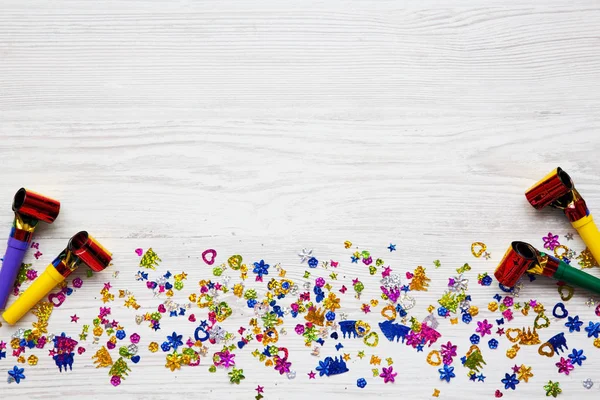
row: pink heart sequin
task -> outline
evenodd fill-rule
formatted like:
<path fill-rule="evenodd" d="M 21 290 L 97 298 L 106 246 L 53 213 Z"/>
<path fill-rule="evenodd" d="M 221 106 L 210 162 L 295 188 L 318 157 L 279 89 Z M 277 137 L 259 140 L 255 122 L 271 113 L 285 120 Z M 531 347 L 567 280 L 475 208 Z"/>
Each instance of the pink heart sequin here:
<path fill-rule="evenodd" d="M 142 248 L 139 248 L 135 249 L 135 251 L 138 256 L 142 256 L 143 252 L 143 249 Z"/>
<path fill-rule="evenodd" d="M 165 313 L 166 312 L 166 308 L 165 308 L 164 304 L 160 304 L 158 307 L 158 311 L 161 313 Z"/>
<path fill-rule="evenodd" d="M 214 262 L 217 254 L 216 250 L 212 249 L 206 249 L 202 254 L 202 258 L 206 264 L 211 265 L 213 265 Z"/>
<path fill-rule="evenodd" d="M 196 318 L 194 314 L 191 314 L 188 318 L 189 321 L 191 322 L 195 322 L 196 320 Z"/>

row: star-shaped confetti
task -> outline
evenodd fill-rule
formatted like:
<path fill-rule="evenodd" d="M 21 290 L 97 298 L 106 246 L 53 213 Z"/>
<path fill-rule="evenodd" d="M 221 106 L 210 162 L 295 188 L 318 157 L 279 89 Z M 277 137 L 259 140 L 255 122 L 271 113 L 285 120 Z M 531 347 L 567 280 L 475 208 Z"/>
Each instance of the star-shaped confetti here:
<path fill-rule="evenodd" d="M 389 243 L 391 244 L 388 247 L 389 251 L 391 252 L 396 251 L 396 244 Z"/>
<path fill-rule="evenodd" d="M 573 240 L 574 236 L 573 233 L 570 232 L 566 234 L 565 237 L 567 240 L 568 241 Z"/>
<path fill-rule="evenodd" d="M 315 375 L 316 376 L 315 372 L 311 371 L 307 374 L 310 380 L 311 379 L 315 379 Z"/>
<path fill-rule="evenodd" d="M 80 318 L 81 317 L 76 316 L 78 315 L 74 315 L 69 318 L 71 318 L 71 322 L 73 322 L 77 323 Z"/>

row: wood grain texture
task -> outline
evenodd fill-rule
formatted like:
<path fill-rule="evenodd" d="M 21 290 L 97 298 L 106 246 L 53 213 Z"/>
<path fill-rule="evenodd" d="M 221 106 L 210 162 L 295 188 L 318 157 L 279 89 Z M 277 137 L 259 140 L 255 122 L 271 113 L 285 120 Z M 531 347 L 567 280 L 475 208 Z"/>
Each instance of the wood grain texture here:
<path fill-rule="evenodd" d="M 295 255 L 302 247 L 313 248 L 318 258 L 340 260 L 340 285 L 359 275 L 367 285 L 365 299 L 377 297 L 378 283 L 363 267 L 350 263 L 344 240 L 371 251 L 401 272 L 428 265 L 432 282 L 430 291 L 417 294 L 416 316 L 424 318 L 428 304 L 435 304 L 454 269 L 469 261 L 472 295 L 484 318 L 496 317 L 484 308 L 496 292 L 476 285 L 477 273 L 493 271 L 510 240 L 520 239 L 541 245 L 540 237 L 550 231 L 563 234 L 571 230 L 564 216 L 550 211 L 536 212 L 524 201 L 523 190 L 558 164 L 570 173 L 593 211 L 600 209 L 600 137 L 600 9 L 595 1 L 547 1 L 544 7 L 513 1 L 479 1 L 283 2 L 105 1 L 101 5 L 79 0 L 0 2 L 0 157 L 4 171 L 0 185 L 0 225 L 8 228 L 12 218 L 9 205 L 14 191 L 23 185 L 62 200 L 62 212 L 55 224 L 40 228 L 36 236 L 44 254 L 33 266 L 41 270 L 78 230 L 87 229 L 113 251 L 118 277 L 95 275 L 53 315 L 49 330 L 76 335 L 97 313 L 102 282 L 109 281 L 117 288 L 132 290 L 145 311 L 155 309 L 159 301 L 134 278 L 138 261 L 133 249 L 153 247 L 163 259 L 163 268 L 190 273 L 181 302 L 211 270 L 199 258 L 204 248 L 217 248 L 219 263 L 232 254 L 283 265 L 299 283 L 306 268 Z M 164 354 L 147 352 L 150 340 L 161 342 L 173 330 L 191 335 L 194 327 L 185 320 L 169 321 L 156 333 L 134 324 L 134 313 L 120 302 L 113 303 L 114 317 L 142 335 L 142 360 L 119 389 L 109 385 L 107 371 L 94 369 L 90 358 L 96 347 L 87 342 L 88 352 L 76 358 L 74 371 L 60 375 L 44 353 L 37 368 L 27 367 L 24 384 L 3 386 L 2 398 L 211 398 L 252 398 L 257 383 L 266 386 L 266 399 L 320 396 L 429 398 L 437 386 L 443 398 L 489 399 L 513 364 L 532 364 L 535 377 L 506 397 L 545 398 L 542 385 L 550 379 L 560 381 L 565 398 L 598 398 L 600 355 L 585 334 L 568 336 L 569 347 L 585 348 L 589 360 L 568 377 L 558 374 L 553 360 L 538 356 L 536 348 L 523 347 L 515 361 L 505 358 L 506 339 L 495 353 L 484 345 L 486 383 L 471 383 L 456 358 L 457 377 L 450 385 L 439 381 L 437 372 L 425 362 L 425 354 L 382 341 L 374 353 L 393 355 L 399 383 L 389 386 L 373 378 L 367 359 L 358 360 L 355 353 L 365 346 L 359 341 L 345 341 L 343 350 L 352 354 L 349 374 L 309 382 L 305 374 L 318 363 L 294 332 L 292 320 L 282 343 L 288 347 L 298 377 L 291 381 L 264 367 L 243 350 L 236 359 L 248 378 L 239 386 L 230 385 L 224 373 L 208 374 L 206 366 L 171 373 L 164 368 Z M 443 339 L 455 342 L 463 355 L 475 326 L 442 322 Z M 538 298 L 551 307 L 558 299 L 553 281 L 537 281 L 522 290 L 523 298 Z M 584 303 L 590 295 L 579 291 L 567 306 L 585 321 L 598 317 Z M 248 323 L 249 312 L 231 296 L 237 313 L 224 325 L 233 331 Z M 489 261 L 473 259 L 468 246 L 475 240 L 486 242 L 493 256 Z M 342 302 L 352 317 L 360 318 L 360 302 L 347 296 Z M 543 340 L 562 330 L 559 321 L 540 334 Z M 370 381 L 365 390 L 356 389 L 356 379 L 363 376 Z M 11 358 L 0 361 L 0 374 L 15 364 Z M 580 382 L 589 377 L 598 383 L 588 392 Z M 7 339 L 15 329 L 0 327 L 0 339 Z M 398 243 L 399 252 L 387 254 L 388 242 Z M 330 340 L 322 354 L 337 354 Z M 374 326 L 380 317 L 374 313 L 364 317 Z M 78 325 L 68 322 L 75 312 L 82 318 Z M 29 316 L 17 327 L 29 327 L 33 317 Z M 441 259 L 442 268 L 432 269 L 433 259 Z M 327 276 L 331 271 L 318 270 L 312 276 Z M 532 323 L 522 316 L 515 327 Z M 584 249 L 578 238 L 573 248 Z"/>

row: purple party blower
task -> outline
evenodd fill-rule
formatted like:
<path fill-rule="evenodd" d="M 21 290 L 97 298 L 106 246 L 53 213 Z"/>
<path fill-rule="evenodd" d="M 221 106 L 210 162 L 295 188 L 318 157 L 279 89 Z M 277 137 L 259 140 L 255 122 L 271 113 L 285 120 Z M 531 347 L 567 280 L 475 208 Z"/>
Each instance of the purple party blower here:
<path fill-rule="evenodd" d="M 32 238 L 36 227 L 39 221 L 43 221 L 47 223 L 51 223 L 55 220 L 59 213 L 60 207 L 60 202 L 23 188 L 21 188 L 15 195 L 12 208 L 15 213 L 15 216 L 8 240 L 8 246 L 2 262 L 2 266 L 0 270 L 0 309 L 4 309 L 10 294 L 13 290 L 15 281 L 19 272 L 23 258 Z"/>

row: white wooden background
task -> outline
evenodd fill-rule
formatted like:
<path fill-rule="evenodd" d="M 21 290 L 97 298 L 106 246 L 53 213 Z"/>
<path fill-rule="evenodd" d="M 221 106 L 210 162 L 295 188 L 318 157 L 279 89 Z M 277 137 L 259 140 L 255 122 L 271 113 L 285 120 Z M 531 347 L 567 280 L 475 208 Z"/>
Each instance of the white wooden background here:
<path fill-rule="evenodd" d="M 532 210 L 522 194 L 529 185 L 559 165 L 571 174 L 593 212 L 600 213 L 599 143 L 600 113 L 600 9 L 596 1 L 545 1 L 543 6 L 514 1 L 264 1 L 260 2 L 128 1 L 34 1 L 2 0 L 0 6 L 0 224 L 7 234 L 12 218 L 10 204 L 14 192 L 22 185 L 62 200 L 62 212 L 54 225 L 39 228 L 36 238 L 44 255 L 33 264 L 40 271 L 64 247 L 71 234 L 86 228 L 114 253 L 114 270 L 91 278 L 52 315 L 50 330 L 75 335 L 97 314 L 102 282 L 133 291 L 144 310 L 153 310 L 159 302 L 134 277 L 138 260 L 133 249 L 153 247 L 163 260 L 161 269 L 190 273 L 181 302 L 211 270 L 199 259 L 202 251 L 213 246 L 219 252 L 218 263 L 239 252 L 248 261 L 280 262 L 299 283 L 307 265 L 299 265 L 298 250 L 308 246 L 320 259 L 338 259 L 346 281 L 361 275 L 367 286 L 365 299 L 376 297 L 379 285 L 359 265 L 350 263 L 344 240 L 382 257 L 399 272 L 425 265 L 433 282 L 429 292 L 417 294 L 416 316 L 425 317 L 428 304 L 435 304 L 454 269 L 469 261 L 471 292 L 484 317 L 495 317 L 484 308 L 497 290 L 476 285 L 476 273 L 493 270 L 511 239 L 527 240 L 541 248 L 541 237 L 549 231 L 562 234 L 572 231 L 561 213 Z M 321 396 L 430 398 L 434 387 L 441 390 L 440 398 L 490 399 L 514 363 L 532 365 L 535 377 L 503 395 L 507 398 L 545 398 L 542 386 L 550 379 L 560 381 L 564 398 L 597 398 L 600 388 L 600 352 L 584 334 L 567 334 L 569 347 L 584 348 L 589 359 L 568 377 L 558 374 L 553 360 L 538 356 L 536 347 L 524 347 L 514 361 L 505 358 L 506 338 L 497 352 L 484 348 L 486 383 L 471 383 L 456 357 L 457 378 L 446 385 L 421 354 L 383 340 L 375 353 L 392 354 L 399 374 L 394 385 L 372 378 L 367 357 L 359 362 L 355 353 L 366 346 L 357 340 L 344 343 L 352 358 L 347 375 L 307 381 L 306 373 L 318 363 L 295 333 L 283 338 L 298 378 L 289 380 L 250 357 L 251 345 L 236 358 L 247 378 L 240 386 L 230 384 L 224 373 L 208 374 L 206 359 L 201 366 L 172 373 L 164 368 L 164 353 L 148 354 L 147 345 L 151 340 L 162 342 L 171 331 L 192 335 L 194 326 L 185 320 L 165 321 L 157 334 L 134 323 L 134 314 L 118 301 L 111 308 L 129 332 L 142 335 L 142 360 L 118 389 L 111 386 L 106 370 L 95 370 L 90 359 L 96 348 L 88 341 L 86 354 L 76 357 L 73 372 L 59 374 L 45 350 L 37 367 L 25 366 L 26 380 L 21 384 L 1 385 L 2 398 L 240 398 L 254 398 L 256 384 L 265 386 L 265 399 L 297 399 Z M 465 353 L 475 326 L 442 322 L 443 340 L 459 343 L 459 356 Z M 539 280 L 524 287 L 522 297 L 540 299 L 550 307 L 559 299 L 553 282 Z M 579 290 L 566 306 L 585 321 L 599 318 L 584 304 L 590 295 Z M 493 256 L 489 261 L 473 259 L 468 246 L 477 239 L 486 242 Z M 241 303 L 227 325 L 231 330 L 247 323 L 250 315 Z M 359 302 L 342 300 L 350 316 L 360 317 Z M 558 321 L 540 335 L 543 340 L 562 330 Z M 0 361 L 1 381 L 15 358 Z M 0 339 L 8 339 L 15 328 L 0 327 Z M 356 388 L 356 379 L 364 376 L 370 382 L 364 390 Z M 338 355 L 330 339 L 322 355 Z M 588 377 L 597 383 L 588 392 L 580 382 Z M 400 250 L 390 255 L 385 247 L 392 241 Z M 440 258 L 443 268 L 432 269 L 432 260 Z M 30 327 L 31 314 L 16 327 Z M 532 324 L 522 316 L 513 326 Z M 373 325 L 381 318 L 375 312 L 368 317 Z M 70 314 L 82 317 L 78 324 L 70 323 Z M 584 247 L 577 237 L 574 247 L 578 252 Z"/>

